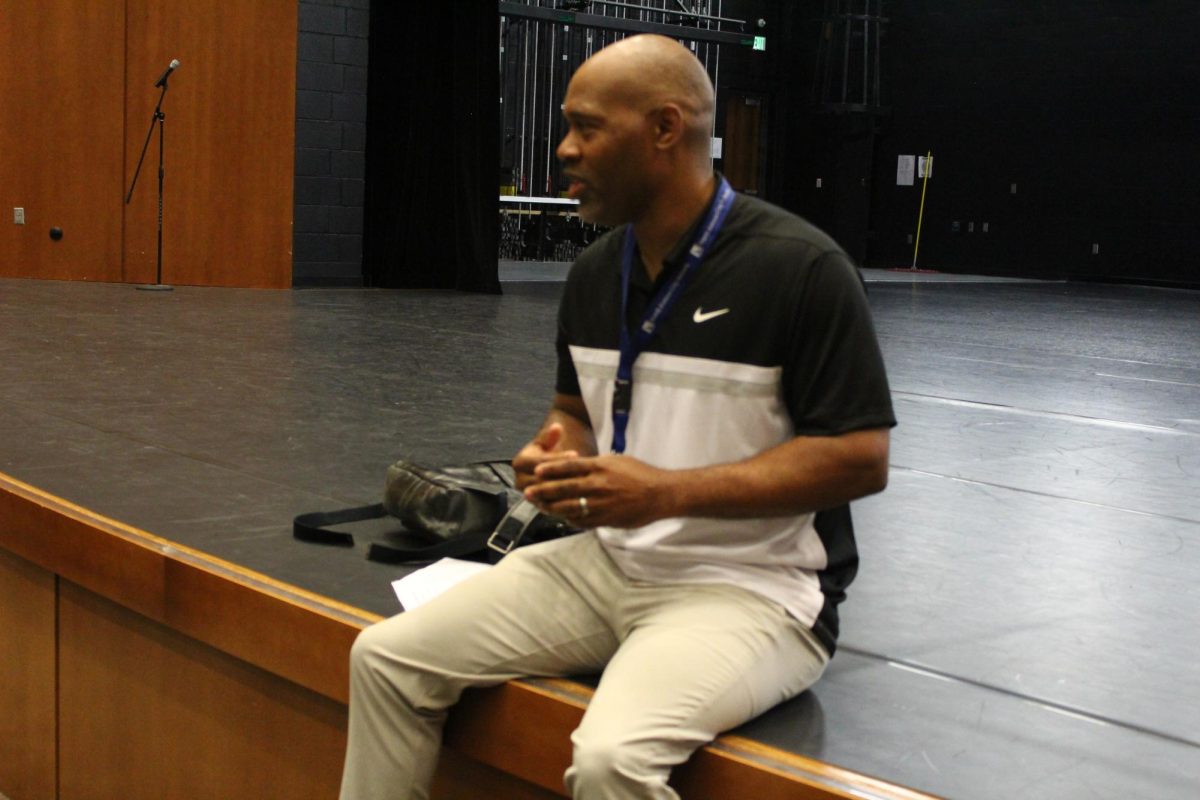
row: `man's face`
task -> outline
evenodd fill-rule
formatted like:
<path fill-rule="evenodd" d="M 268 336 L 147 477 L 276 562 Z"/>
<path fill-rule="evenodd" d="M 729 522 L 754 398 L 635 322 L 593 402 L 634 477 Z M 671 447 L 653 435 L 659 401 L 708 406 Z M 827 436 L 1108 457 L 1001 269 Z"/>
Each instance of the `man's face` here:
<path fill-rule="evenodd" d="M 612 91 L 585 69 L 581 69 L 569 85 L 562 110 L 569 128 L 555 153 L 564 166 L 564 175 L 568 180 L 568 196 L 580 201 L 579 213 L 587 221 L 606 226 L 614 226 L 636 219 L 645 193 L 649 150 L 651 145 L 649 121 L 645 114 L 614 98 Z"/>

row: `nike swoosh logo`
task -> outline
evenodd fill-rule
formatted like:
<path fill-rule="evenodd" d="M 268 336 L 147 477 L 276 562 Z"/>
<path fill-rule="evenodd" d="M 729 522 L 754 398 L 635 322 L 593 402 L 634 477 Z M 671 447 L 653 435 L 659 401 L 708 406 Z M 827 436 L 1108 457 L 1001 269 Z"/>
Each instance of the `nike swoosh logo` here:
<path fill-rule="evenodd" d="M 693 321 L 698 324 L 729 313 L 730 309 L 726 308 L 716 310 L 707 312 L 703 312 L 698 306 L 693 315 Z"/>

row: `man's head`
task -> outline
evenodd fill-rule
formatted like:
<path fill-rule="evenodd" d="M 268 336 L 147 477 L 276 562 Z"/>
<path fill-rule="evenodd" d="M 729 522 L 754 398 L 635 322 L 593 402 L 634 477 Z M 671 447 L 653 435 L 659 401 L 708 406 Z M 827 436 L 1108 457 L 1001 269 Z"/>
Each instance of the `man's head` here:
<path fill-rule="evenodd" d="M 586 219 L 606 226 L 635 220 L 680 183 L 711 176 L 710 146 L 714 109 L 713 87 L 703 66 L 684 46 L 664 36 L 640 35 L 623 39 L 601 50 L 578 68 L 569 85 L 563 107 L 569 130 L 556 151 L 569 182 L 569 195 L 580 200 L 580 214 Z"/>

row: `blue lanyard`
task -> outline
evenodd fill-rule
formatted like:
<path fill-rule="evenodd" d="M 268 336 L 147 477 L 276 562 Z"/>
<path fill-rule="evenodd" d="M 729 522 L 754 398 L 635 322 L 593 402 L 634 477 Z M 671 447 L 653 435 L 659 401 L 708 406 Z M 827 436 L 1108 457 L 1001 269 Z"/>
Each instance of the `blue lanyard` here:
<path fill-rule="evenodd" d="M 627 329 L 627 313 L 630 281 L 636 244 L 631 224 L 626 231 L 622 259 L 622 299 L 619 332 L 620 358 L 613 392 L 612 407 L 613 430 L 612 451 L 619 454 L 624 452 L 626 444 L 626 430 L 632 403 L 633 369 L 634 362 L 652 338 L 661 320 L 666 317 L 712 245 L 724 222 L 736 194 L 722 175 L 719 180 L 716 197 L 701 225 L 696 238 L 689 249 L 685 262 L 671 281 L 661 287 L 651 302 L 633 338 Z"/>

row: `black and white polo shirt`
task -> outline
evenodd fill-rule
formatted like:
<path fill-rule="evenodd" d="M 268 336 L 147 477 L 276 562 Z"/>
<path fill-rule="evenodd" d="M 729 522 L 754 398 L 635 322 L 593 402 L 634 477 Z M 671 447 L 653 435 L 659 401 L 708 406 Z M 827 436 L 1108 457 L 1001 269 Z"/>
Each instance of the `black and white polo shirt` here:
<path fill-rule="evenodd" d="M 857 269 L 832 239 L 802 219 L 762 201 L 739 194 L 710 253 L 636 362 L 626 454 L 665 469 L 693 468 L 745 459 L 799 435 L 834 435 L 895 424 L 885 371 Z M 837 634 L 837 606 L 855 573 L 858 559 L 848 507 L 795 517 L 743 519 L 668 518 L 634 530 L 599 528 L 597 533 L 616 563 L 633 579 L 668 582 L 716 582 L 737 584 L 778 602 L 817 635 L 832 653 Z M 601 453 L 610 451 L 612 435 L 611 398 L 619 356 L 622 226 L 603 236 L 580 256 L 569 275 L 559 313 L 557 392 L 583 396 Z M 635 258 L 626 324 L 635 331 L 656 288 Z M 688 231 L 667 261 L 659 282 L 667 279 L 682 263 L 694 232 Z"/>

